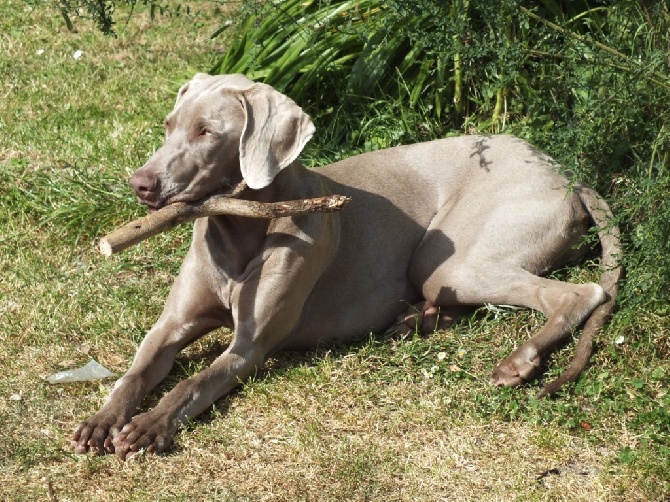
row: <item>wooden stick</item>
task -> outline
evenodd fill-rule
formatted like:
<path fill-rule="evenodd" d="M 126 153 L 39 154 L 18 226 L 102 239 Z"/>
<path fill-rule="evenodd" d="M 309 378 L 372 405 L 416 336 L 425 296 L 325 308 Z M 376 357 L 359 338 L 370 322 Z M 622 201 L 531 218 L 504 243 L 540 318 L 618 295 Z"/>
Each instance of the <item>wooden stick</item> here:
<path fill-rule="evenodd" d="M 344 196 L 336 195 L 307 199 L 270 203 L 263 203 L 233 198 L 223 195 L 217 195 L 195 203 L 175 203 L 164 207 L 148 215 L 131 222 L 103 237 L 99 244 L 101 253 L 106 256 L 110 256 L 162 232 L 170 229 L 180 224 L 206 216 L 228 215 L 255 218 L 265 218 L 269 219 L 290 216 L 295 216 L 315 212 L 330 212 L 339 211 L 351 198 Z"/>

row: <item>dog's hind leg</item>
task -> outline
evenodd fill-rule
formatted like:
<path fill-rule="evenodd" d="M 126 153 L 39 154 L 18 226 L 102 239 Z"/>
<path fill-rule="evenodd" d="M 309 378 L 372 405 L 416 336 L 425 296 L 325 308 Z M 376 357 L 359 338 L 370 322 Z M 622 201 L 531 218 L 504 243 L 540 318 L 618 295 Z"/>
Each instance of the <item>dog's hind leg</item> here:
<path fill-rule="evenodd" d="M 574 284 L 538 277 L 522 269 L 507 268 L 506 272 L 496 271 L 489 275 L 479 267 L 464 264 L 439 268 L 424 286 L 423 293 L 434 305 L 448 305 L 452 304 L 479 305 L 487 304 L 524 306 L 542 312 L 547 318 L 546 324 L 493 370 L 492 381 L 495 385 L 516 386 L 533 377 L 544 359 L 554 347 L 567 337 L 575 327 L 579 326 L 597 306 L 607 299 L 599 284 Z M 448 289 L 439 284 L 450 284 Z"/>
<path fill-rule="evenodd" d="M 493 370 L 492 380 L 496 385 L 515 386 L 533 377 L 545 357 L 578 326 L 583 322 L 596 307 L 606 300 L 607 296 L 598 284 L 575 284 L 539 277 L 540 273 L 560 266 L 580 255 L 583 250 L 576 248 L 589 222 L 577 201 L 566 197 L 556 203 L 546 202 L 539 204 L 540 211 L 532 211 L 514 206 L 500 207 L 484 210 L 473 218 L 480 226 L 474 230 L 463 227 L 464 215 L 450 213 L 438 214 L 412 258 L 410 277 L 414 285 L 431 305 L 450 308 L 466 305 L 475 306 L 487 304 L 517 305 L 540 311 L 547 317 L 547 322 L 534 336 L 519 347 Z M 445 260 L 437 259 L 435 251 L 446 239 L 452 244 L 454 252 Z M 440 229 L 450 229 L 449 233 Z"/>

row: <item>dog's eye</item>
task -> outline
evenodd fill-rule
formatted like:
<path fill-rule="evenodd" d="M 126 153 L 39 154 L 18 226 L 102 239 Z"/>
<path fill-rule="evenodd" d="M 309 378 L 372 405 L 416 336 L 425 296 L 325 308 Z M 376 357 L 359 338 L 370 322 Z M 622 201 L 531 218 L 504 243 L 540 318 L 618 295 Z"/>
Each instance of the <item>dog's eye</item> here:
<path fill-rule="evenodd" d="M 205 136 L 211 133 L 210 132 L 206 127 L 201 127 L 198 134 L 200 137 Z"/>

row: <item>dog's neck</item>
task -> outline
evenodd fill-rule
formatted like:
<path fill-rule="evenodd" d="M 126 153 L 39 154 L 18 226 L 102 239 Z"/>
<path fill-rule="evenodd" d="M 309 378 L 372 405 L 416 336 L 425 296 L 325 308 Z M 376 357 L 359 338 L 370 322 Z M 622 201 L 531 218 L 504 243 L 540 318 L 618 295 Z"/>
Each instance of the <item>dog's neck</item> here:
<path fill-rule="evenodd" d="M 277 202 L 323 196 L 332 194 L 328 180 L 316 172 L 305 168 L 300 162 L 296 160 L 276 175 L 273 181 L 268 186 L 261 189 L 255 190 L 247 188 L 239 193 L 238 198 L 260 202 Z"/>
<path fill-rule="evenodd" d="M 225 270 L 232 277 L 243 273 L 251 259 L 256 256 L 264 245 L 267 235 L 272 230 L 273 220 L 222 215 L 205 218 L 197 222 L 197 230 L 210 243 L 208 249 L 216 251 L 212 257 L 217 262 L 220 269 Z M 306 169 L 297 160 L 279 173 L 270 185 L 259 190 L 249 189 L 243 181 L 233 185 L 228 190 L 229 195 L 235 193 L 238 198 L 258 202 L 277 202 L 322 196 L 331 194 L 326 178 L 316 172 Z M 321 214 L 314 217 L 323 217 Z"/>

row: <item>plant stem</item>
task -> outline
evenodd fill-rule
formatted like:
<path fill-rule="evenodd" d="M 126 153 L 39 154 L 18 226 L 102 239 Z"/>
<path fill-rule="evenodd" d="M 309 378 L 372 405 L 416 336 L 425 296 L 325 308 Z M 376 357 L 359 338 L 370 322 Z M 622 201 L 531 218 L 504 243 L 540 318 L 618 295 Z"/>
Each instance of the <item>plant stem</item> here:
<path fill-rule="evenodd" d="M 637 62 L 619 51 L 600 42 L 592 40 L 587 37 L 565 29 L 558 25 L 541 17 L 524 7 L 519 8 L 531 18 L 544 24 L 554 30 L 558 32 L 583 43 L 597 48 L 609 54 L 624 60 L 630 65 L 628 71 L 634 66 L 641 66 Z M 656 70 L 652 70 L 652 75 L 656 78 L 651 78 L 651 81 L 664 87 L 665 89 L 670 90 L 670 85 L 667 81 L 667 77 Z"/>
<path fill-rule="evenodd" d="M 463 75 L 460 50 L 454 54 L 454 106 L 456 123 L 460 124 L 465 112 L 465 103 L 463 95 Z M 469 0 L 456 0 L 452 3 L 451 14 L 452 19 L 460 18 L 464 21 L 467 17 L 467 12 L 469 4 Z M 451 36 L 457 46 L 459 43 L 459 37 L 457 33 L 456 35 Z"/>

